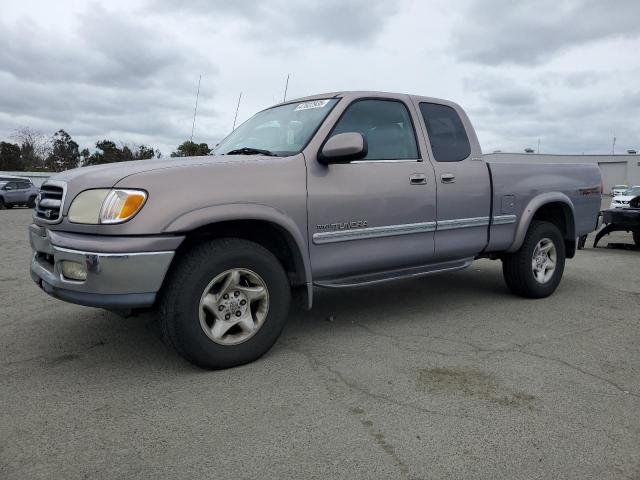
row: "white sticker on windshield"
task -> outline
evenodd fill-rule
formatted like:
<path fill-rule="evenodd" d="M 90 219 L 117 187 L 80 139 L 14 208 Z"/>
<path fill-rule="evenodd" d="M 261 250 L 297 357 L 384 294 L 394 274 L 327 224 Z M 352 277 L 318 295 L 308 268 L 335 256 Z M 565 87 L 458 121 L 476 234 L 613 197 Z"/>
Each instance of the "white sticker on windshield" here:
<path fill-rule="evenodd" d="M 324 99 L 326 100 L 321 100 L 311 101 L 299 104 L 293 111 L 297 111 L 318 108 L 322 108 L 326 106 L 330 101 L 329 99 Z"/>

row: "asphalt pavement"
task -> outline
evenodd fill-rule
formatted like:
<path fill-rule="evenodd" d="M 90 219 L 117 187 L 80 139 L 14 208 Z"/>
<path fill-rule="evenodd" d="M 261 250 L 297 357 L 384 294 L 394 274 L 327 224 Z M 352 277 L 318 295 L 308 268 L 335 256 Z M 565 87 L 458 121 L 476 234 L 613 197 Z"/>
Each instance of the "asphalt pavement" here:
<path fill-rule="evenodd" d="M 125 319 L 105 311 L 67 304 L 48 297 L 33 284 L 28 272 L 30 253 L 27 232 L 31 212 L 23 208 L 0 212 L 0 479 L 199 479 L 203 478 L 306 479 L 450 478 L 455 479 L 640 479 L 640 251 L 605 248 L 608 242 L 631 242 L 631 235 L 617 232 L 603 241 L 600 249 L 586 248 L 568 263 L 559 290 L 549 299 L 529 300 L 512 296 L 503 284 L 500 262 L 484 260 L 461 272 L 346 291 L 317 290 L 314 311 L 293 311 L 281 339 L 265 357 L 249 365 L 225 371 L 203 371 L 183 361 L 161 342 L 153 315 Z"/>

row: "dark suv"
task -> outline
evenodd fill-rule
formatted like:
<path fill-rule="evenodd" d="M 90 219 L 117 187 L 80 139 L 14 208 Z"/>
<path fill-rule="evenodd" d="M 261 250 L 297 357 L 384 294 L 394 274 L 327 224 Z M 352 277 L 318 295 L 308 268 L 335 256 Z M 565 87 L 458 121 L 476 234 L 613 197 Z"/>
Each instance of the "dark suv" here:
<path fill-rule="evenodd" d="M 6 177 L 0 177 L 0 209 L 9 208 L 18 205 L 25 205 L 30 208 L 34 208 L 38 190 L 28 179 L 3 179 Z"/>

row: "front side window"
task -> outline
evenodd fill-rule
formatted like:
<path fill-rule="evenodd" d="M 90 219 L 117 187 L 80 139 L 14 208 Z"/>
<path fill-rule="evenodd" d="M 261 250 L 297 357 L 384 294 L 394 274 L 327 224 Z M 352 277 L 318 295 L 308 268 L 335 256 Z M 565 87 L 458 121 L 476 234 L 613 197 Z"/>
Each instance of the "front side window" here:
<path fill-rule="evenodd" d="M 334 99 L 322 99 L 277 106 L 261 111 L 242 124 L 216 146 L 212 153 L 217 156 L 240 150 L 261 150 L 277 156 L 288 156 L 298 154 L 307 144 L 338 100 Z"/>
<path fill-rule="evenodd" d="M 368 153 L 364 160 L 379 160 L 418 159 L 419 155 L 413 125 L 408 111 L 405 105 L 399 101 L 385 100 L 361 100 L 353 103 L 346 109 L 333 130 L 331 135 L 349 132 L 359 132 L 366 138 L 368 146 Z"/>
<path fill-rule="evenodd" d="M 429 138 L 435 160 L 439 162 L 457 162 L 465 159 L 470 155 L 471 151 L 470 143 L 463 124 L 457 112 L 452 107 L 444 105 L 431 103 L 420 103 L 420 110 L 427 128 Z"/>

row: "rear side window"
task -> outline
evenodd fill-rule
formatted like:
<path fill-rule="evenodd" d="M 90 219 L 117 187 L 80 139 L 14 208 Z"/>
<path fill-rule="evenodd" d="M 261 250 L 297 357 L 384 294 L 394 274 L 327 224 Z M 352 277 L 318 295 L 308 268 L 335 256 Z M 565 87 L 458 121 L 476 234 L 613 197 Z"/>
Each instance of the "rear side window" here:
<path fill-rule="evenodd" d="M 370 99 L 372 100 L 359 100 L 349 105 L 333 130 L 332 135 L 348 132 L 359 132 L 367 139 L 368 153 L 364 160 L 377 160 L 420 159 L 414 130 L 410 115 L 405 105 L 399 101 Z"/>
<path fill-rule="evenodd" d="M 435 160 L 439 162 L 454 162 L 463 160 L 469 156 L 471 152 L 470 144 L 462 122 L 458 114 L 455 109 L 449 106 L 431 103 L 420 103 L 420 110 L 427 128 L 429 138 Z"/>

